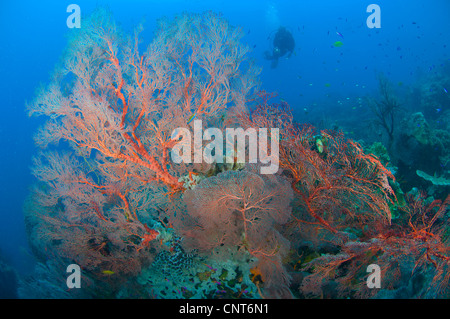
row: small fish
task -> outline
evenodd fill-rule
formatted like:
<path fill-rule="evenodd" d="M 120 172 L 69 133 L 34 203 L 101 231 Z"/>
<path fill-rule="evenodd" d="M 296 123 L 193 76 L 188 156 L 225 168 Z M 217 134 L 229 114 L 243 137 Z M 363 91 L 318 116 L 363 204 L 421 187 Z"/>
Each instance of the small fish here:
<path fill-rule="evenodd" d="M 443 88 L 444 92 L 447 93 L 448 93 L 448 92 L 446 88 Z"/>
<path fill-rule="evenodd" d="M 316 146 L 319 152 L 319 153 L 323 153 L 324 147 L 321 139 L 317 139 L 316 142 Z"/>
<path fill-rule="evenodd" d="M 192 122 L 192 119 L 193 121 L 197 114 L 197 112 L 193 114 L 192 114 L 188 120 L 187 124 L 191 124 L 189 123 Z"/>
<path fill-rule="evenodd" d="M 102 273 L 109 276 L 114 274 L 116 273 L 110 270 L 103 270 Z"/>
<path fill-rule="evenodd" d="M 340 32 L 336 31 L 336 34 L 342 38 L 344 38 L 344 37 Z"/>
<path fill-rule="evenodd" d="M 330 87 L 332 85 L 329 83 L 325 83 L 325 87 Z"/>
<path fill-rule="evenodd" d="M 214 268 L 213 267 L 207 264 L 203 264 L 206 266 L 211 270 L 214 271 L 218 270 Z"/>
<path fill-rule="evenodd" d="M 436 112 L 438 113 L 442 110 L 440 108 L 436 108 Z"/>
<path fill-rule="evenodd" d="M 257 48 L 256 47 L 256 43 L 254 46 L 253 44 L 253 49 Z"/>
<path fill-rule="evenodd" d="M 333 46 L 336 47 L 342 47 L 343 46 L 343 42 L 339 41 L 337 41 L 333 43 Z"/>

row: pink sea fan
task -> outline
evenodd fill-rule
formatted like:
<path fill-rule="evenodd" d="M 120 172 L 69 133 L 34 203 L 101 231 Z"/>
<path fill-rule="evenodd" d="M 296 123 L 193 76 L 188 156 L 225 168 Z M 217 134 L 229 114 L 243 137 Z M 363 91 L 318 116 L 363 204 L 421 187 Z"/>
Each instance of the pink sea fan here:
<path fill-rule="evenodd" d="M 228 171 L 206 179 L 193 189 L 186 192 L 184 198 L 187 205 L 187 219 L 191 222 L 183 224 L 181 231 L 186 238 L 187 245 L 205 251 L 232 251 L 247 252 L 258 259 L 258 267 L 265 271 L 264 276 L 269 282 L 265 282 L 265 287 L 269 287 L 276 281 L 277 285 L 286 286 L 289 281 L 289 277 L 285 272 L 281 263 L 282 257 L 286 254 L 289 244 L 276 229 L 277 225 L 285 224 L 289 219 L 291 214 L 290 202 L 293 196 L 291 186 L 280 177 L 273 175 L 259 175 L 244 169 L 243 171 Z"/>

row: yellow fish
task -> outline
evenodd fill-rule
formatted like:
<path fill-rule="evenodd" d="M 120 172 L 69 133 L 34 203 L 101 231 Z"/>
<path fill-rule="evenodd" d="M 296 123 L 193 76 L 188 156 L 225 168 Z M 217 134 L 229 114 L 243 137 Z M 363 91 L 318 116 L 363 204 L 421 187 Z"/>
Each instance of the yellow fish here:
<path fill-rule="evenodd" d="M 337 41 L 333 43 L 333 46 L 336 47 L 342 47 L 343 46 L 343 42 L 339 41 Z"/>
<path fill-rule="evenodd" d="M 316 141 L 316 145 L 319 152 L 320 153 L 322 153 L 324 149 L 324 147 L 321 139 L 317 139 Z"/>
<path fill-rule="evenodd" d="M 197 113 L 197 112 L 193 114 L 192 114 L 188 120 L 187 124 L 188 124 L 196 117 Z"/>
<path fill-rule="evenodd" d="M 112 275 L 116 273 L 110 270 L 103 270 L 102 273 L 109 276 L 110 275 Z"/>

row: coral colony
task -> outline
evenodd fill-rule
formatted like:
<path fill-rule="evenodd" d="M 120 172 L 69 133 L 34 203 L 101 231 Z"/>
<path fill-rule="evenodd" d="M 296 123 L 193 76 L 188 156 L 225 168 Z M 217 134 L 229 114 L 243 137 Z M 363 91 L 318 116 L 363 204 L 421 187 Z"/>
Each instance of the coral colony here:
<path fill-rule="evenodd" d="M 145 49 L 140 45 L 142 25 L 128 35 L 116 25 L 108 11 L 100 9 L 83 19 L 83 27 L 72 31 L 60 65 L 56 69 L 50 83 L 41 89 L 27 107 L 30 115 L 45 117 L 46 121 L 34 137 L 40 149 L 33 160 L 32 172 L 37 179 L 26 202 L 26 224 L 31 247 L 39 262 L 34 279 L 22 284 L 21 295 L 31 296 L 34 288 L 42 297 L 75 298 L 285 298 L 336 297 L 343 298 L 396 296 L 401 287 L 409 287 L 411 296 L 448 296 L 450 262 L 447 209 L 450 199 L 431 199 L 421 192 L 403 194 L 392 171 L 377 157 L 340 132 L 316 129 L 310 125 L 296 123 L 286 102 L 277 103 L 276 95 L 260 90 L 258 82 L 259 69 L 248 57 L 249 48 L 241 42 L 242 32 L 216 13 L 182 14 L 172 20 L 161 19 L 153 40 Z M 82 271 L 81 289 L 66 289 L 66 266 L 77 264 Z M 388 99 L 373 104 L 374 108 L 389 107 L 394 111 L 398 105 Z M 368 269 L 381 270 L 381 281 L 372 281 Z M 394 131 L 389 121 L 384 121 L 388 134 Z M 386 113 L 378 112 L 381 122 Z"/>

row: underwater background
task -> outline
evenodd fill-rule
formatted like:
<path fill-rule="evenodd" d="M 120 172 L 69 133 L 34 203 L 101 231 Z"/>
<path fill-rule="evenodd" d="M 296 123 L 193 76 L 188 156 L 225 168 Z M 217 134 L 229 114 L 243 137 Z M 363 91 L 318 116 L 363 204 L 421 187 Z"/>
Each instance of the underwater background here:
<path fill-rule="evenodd" d="M 342 0 L 296 1 L 89 1 L 4 1 L 0 2 L 0 29 L 2 33 L 0 64 L 2 100 L 0 123 L 0 254 L 0 298 L 70 298 L 62 278 L 66 277 L 65 269 L 53 282 L 47 272 L 59 267 L 44 266 L 51 258 L 29 244 L 24 215 L 24 207 L 36 178 L 31 174 L 32 160 L 40 151 L 32 138 L 47 119 L 42 117 L 28 117 L 26 105 L 35 99 L 40 85 L 46 86 L 68 43 L 67 6 L 75 2 L 81 9 L 82 21 L 98 7 L 108 7 L 116 23 L 129 35 L 143 21 L 143 31 L 139 34 L 145 48 L 154 38 L 158 19 L 166 17 L 170 20 L 184 12 L 199 14 L 210 10 L 221 15 L 232 26 L 241 28 L 243 35 L 241 42 L 251 48 L 246 57 L 262 69 L 258 77 L 260 90 L 277 93 L 275 101 L 290 106 L 294 122 L 312 124 L 318 131 L 311 135 L 316 153 L 322 153 L 322 144 L 332 139 L 318 133 L 321 129 L 341 131 L 348 138 L 361 144 L 365 152 L 369 149 L 395 177 L 399 193 L 416 195 L 419 188 L 427 193 L 420 203 L 426 210 L 440 215 L 436 224 L 446 225 L 450 171 L 450 24 L 448 17 L 450 2 L 445 0 L 377 1 Z M 217 273 L 217 267 L 202 261 L 207 267 L 196 275 L 203 284 L 211 278 L 223 285 L 212 293 L 199 294 L 190 290 L 187 282 L 174 293 L 158 294 L 146 286 L 157 287 L 150 268 L 143 267 L 138 280 L 122 289 L 115 287 L 101 297 L 200 297 L 204 298 L 257 297 L 263 295 L 255 277 L 260 276 L 261 285 L 270 280 L 263 267 L 248 267 L 249 278 L 239 279 L 244 283 L 233 291 L 233 280 L 247 274 Z M 331 288 L 321 293 L 310 283 L 311 291 L 298 293 L 302 282 L 295 274 L 296 266 L 304 266 L 308 261 L 327 262 L 316 257 L 334 252 L 314 243 L 307 247 L 297 243 L 297 261 L 287 253 L 279 258 L 277 266 L 288 264 L 294 271 L 274 270 L 277 274 L 286 272 L 297 285 L 291 291 L 271 294 L 276 297 L 318 297 L 343 297 Z M 429 258 L 431 266 L 418 263 L 423 269 L 421 278 L 413 280 L 429 283 L 425 278 L 438 276 L 439 286 L 427 295 L 424 288 L 406 291 L 413 283 L 394 284 L 382 297 L 443 297 L 437 293 L 445 290 L 449 279 L 438 259 L 449 260 L 447 244 L 439 244 L 439 252 Z M 276 32 L 281 25 L 291 33 L 295 42 L 293 52 L 280 57 L 275 68 L 266 58 L 274 49 L 273 43 Z M 186 247 L 182 248 L 173 237 L 167 252 L 151 255 L 154 266 L 162 268 L 178 256 L 186 263 L 195 262 Z M 366 21 L 370 13 L 365 10 L 373 2 L 381 7 L 381 28 L 369 28 Z M 37 273 L 50 281 L 49 285 L 62 285 L 61 291 L 52 288 L 54 295 L 36 291 L 38 284 L 32 283 Z M 121 272 L 100 267 L 104 282 L 97 287 L 111 284 L 112 278 Z M 389 114 L 383 113 L 382 103 L 392 102 L 396 111 L 390 124 Z M 93 289 L 87 294 L 74 297 L 100 297 L 99 291 Z M 285 182 L 270 180 L 284 190 Z M 447 239 L 446 229 L 439 231 L 445 243 Z M 428 266 L 438 268 L 437 274 L 427 270 Z M 178 270 L 168 269 L 169 277 Z M 367 238 L 356 234 L 361 242 Z M 378 248 L 370 247 L 375 256 Z M 139 232 L 148 231 L 146 224 Z M 363 277 L 359 271 L 351 275 Z M 347 292 L 353 297 L 360 296 L 352 292 Z M 360 293 L 366 298 L 374 295 Z M 204 284 L 205 291 L 212 287 Z"/>

